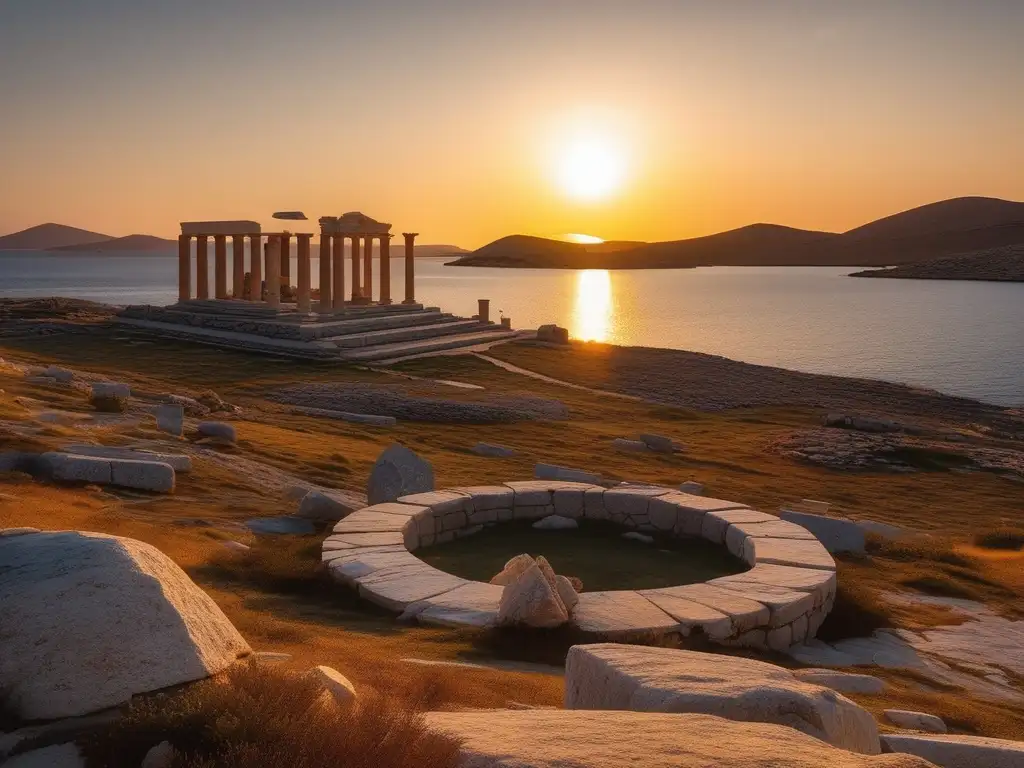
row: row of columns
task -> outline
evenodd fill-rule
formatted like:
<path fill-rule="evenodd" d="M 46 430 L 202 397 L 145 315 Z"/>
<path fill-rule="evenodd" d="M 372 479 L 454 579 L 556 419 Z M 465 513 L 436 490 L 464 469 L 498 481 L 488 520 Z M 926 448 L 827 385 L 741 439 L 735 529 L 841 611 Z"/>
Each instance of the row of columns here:
<path fill-rule="evenodd" d="M 265 254 L 261 254 L 263 235 L 214 235 L 214 298 L 260 301 L 262 282 L 266 280 L 266 303 L 274 308 L 281 305 L 281 280 L 290 285 L 291 233 L 269 234 Z M 344 239 L 351 238 L 351 304 L 372 304 L 373 288 L 372 251 L 374 238 L 380 240 L 380 304 L 391 304 L 390 234 L 320 234 L 320 314 L 342 310 L 345 303 Z M 210 235 L 179 235 L 179 302 L 192 299 L 191 240 L 196 239 L 196 299 L 210 299 L 208 253 Z M 311 312 L 311 234 L 297 234 L 297 310 L 301 313 Z M 417 233 L 405 233 L 405 304 L 415 304 L 415 284 L 414 242 Z M 245 261 L 245 240 L 248 236 L 250 243 L 250 295 L 244 295 Z M 232 239 L 232 290 L 229 295 L 227 261 L 227 237 Z"/>

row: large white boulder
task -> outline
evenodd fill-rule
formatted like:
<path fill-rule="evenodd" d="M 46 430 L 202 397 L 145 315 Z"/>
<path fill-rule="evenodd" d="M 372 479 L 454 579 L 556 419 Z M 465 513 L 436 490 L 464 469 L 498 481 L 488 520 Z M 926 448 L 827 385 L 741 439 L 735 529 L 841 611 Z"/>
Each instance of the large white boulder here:
<path fill-rule="evenodd" d="M 1024 764 L 1024 742 L 974 736 L 954 735 L 882 734 L 883 748 L 888 752 L 915 755 L 943 768 L 1022 768 Z"/>
<path fill-rule="evenodd" d="M 433 730 L 448 734 L 461 741 L 460 768 L 887 768 L 931 768 L 929 763 L 909 755 L 861 755 L 837 748 L 781 725 L 750 722 L 736 722 L 708 715 L 610 711 L 572 711 L 552 709 L 500 710 L 428 712 L 425 723 Z"/>
<path fill-rule="evenodd" d="M 0 538 L 0 635 L 4 652 L 0 653 L 0 689 L 7 691 L 10 705 L 23 720 L 74 717 L 124 703 L 134 695 L 192 681 L 220 672 L 251 649 L 217 606 L 174 562 L 152 546 L 135 540 L 94 533 L 58 532 Z"/>
<path fill-rule="evenodd" d="M 888 721 L 901 728 L 934 733 L 947 733 L 947 727 L 944 721 L 937 716 L 925 712 L 895 709 L 885 709 L 883 713 Z"/>
<path fill-rule="evenodd" d="M 394 501 L 403 496 L 434 491 L 434 476 L 431 464 L 407 448 L 398 444 L 394 444 L 381 453 L 373 467 L 369 478 L 367 490 L 368 504 L 373 505 L 384 502 Z"/>
<path fill-rule="evenodd" d="M 833 690 L 799 681 L 786 669 L 767 663 L 743 658 L 663 648 L 606 644 L 572 646 L 566 660 L 565 706 L 569 709 L 603 709 L 670 712 L 699 712 L 741 721 L 774 723 L 791 727 L 841 748 L 864 754 L 878 754 L 880 750 L 877 726 L 872 715 Z"/>
<path fill-rule="evenodd" d="M 504 588 L 499 604 L 498 617 L 498 624 L 516 624 L 542 628 L 551 628 L 560 626 L 568 621 L 569 617 L 567 609 L 558 595 L 557 588 L 551 584 L 538 565 L 534 563 L 528 567 L 512 582 Z"/>

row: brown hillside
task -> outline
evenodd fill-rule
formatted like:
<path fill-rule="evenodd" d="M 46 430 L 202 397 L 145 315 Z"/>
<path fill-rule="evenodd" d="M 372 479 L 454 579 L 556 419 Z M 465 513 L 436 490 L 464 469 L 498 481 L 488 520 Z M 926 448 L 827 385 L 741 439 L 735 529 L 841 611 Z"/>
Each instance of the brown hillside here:
<path fill-rule="evenodd" d="M 86 230 L 53 223 L 46 223 L 0 237 L 0 250 L 42 250 L 77 244 L 95 243 L 113 239 L 111 236 Z"/>

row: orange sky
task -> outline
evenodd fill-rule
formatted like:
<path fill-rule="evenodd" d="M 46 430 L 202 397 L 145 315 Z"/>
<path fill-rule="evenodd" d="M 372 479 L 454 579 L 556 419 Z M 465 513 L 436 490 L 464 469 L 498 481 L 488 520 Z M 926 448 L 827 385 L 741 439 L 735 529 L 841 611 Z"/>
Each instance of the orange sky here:
<path fill-rule="evenodd" d="M 304 209 L 311 218 L 356 209 L 422 235 L 420 240 L 474 247 L 514 231 L 548 236 L 580 231 L 611 239 L 669 239 L 699 235 L 759 221 L 838 231 L 911 206 L 970 193 L 1024 200 L 1024 112 L 1020 76 L 1024 69 L 1024 4 L 1013 0 L 864 2 L 582 2 L 346 2 L 323 0 L 138 3 L 133 0 L 41 0 L 0 4 L 0 234 L 50 220 L 119 235 L 138 231 L 170 237 L 181 219 L 254 218 L 267 223 L 274 209 Z M 583 137 L 595 135 L 616 148 L 625 163 L 622 185 L 604 200 L 584 201 L 568 195 L 556 176 L 560 162 Z"/>

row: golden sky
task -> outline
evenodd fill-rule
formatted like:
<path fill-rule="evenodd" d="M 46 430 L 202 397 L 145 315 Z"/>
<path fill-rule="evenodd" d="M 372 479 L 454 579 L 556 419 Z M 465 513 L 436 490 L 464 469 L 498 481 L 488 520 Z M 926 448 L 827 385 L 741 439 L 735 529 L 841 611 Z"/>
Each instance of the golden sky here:
<path fill-rule="evenodd" d="M 608 239 L 670 239 L 701 235 L 759 221 L 838 231 L 916 205 L 965 194 L 1024 199 L 1024 44 L 1024 2 L 932 0 L 654 2 L 437 0 L 360 2 L 333 0 L 180 0 L 171 4 L 122 0 L 36 0 L 0 4 L 0 234 L 50 220 L 118 235 L 136 232 L 173 236 L 181 219 L 252 218 L 268 223 L 274 209 L 303 209 L 311 218 L 355 209 L 421 235 L 420 241 L 476 247 L 505 234 L 589 233 Z"/>

